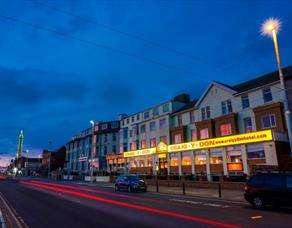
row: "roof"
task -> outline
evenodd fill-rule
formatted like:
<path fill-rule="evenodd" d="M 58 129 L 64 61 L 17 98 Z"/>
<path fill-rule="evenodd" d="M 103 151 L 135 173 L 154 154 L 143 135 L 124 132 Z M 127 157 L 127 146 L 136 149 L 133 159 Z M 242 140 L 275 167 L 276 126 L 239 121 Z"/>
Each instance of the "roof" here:
<path fill-rule="evenodd" d="M 248 81 L 232 86 L 232 89 L 236 90 L 239 94 L 240 93 L 256 88 L 269 84 L 275 82 L 279 81 L 279 75 L 278 71 L 274 71 L 274 72 L 267 74 L 264 75 Z M 292 78 L 292 66 L 287 66 L 289 67 L 283 68 L 283 72 L 285 79 Z"/>
<path fill-rule="evenodd" d="M 192 101 L 182 107 L 176 111 L 171 114 L 175 114 L 181 112 L 182 112 L 189 109 L 194 108 L 196 103 L 198 100 L 199 99 L 196 99 Z"/>

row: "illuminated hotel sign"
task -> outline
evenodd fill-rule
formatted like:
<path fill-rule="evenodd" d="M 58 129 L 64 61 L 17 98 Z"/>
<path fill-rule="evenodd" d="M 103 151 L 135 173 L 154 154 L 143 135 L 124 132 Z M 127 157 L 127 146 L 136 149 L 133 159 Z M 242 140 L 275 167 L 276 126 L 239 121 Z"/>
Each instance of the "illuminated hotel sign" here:
<path fill-rule="evenodd" d="M 214 138 L 204 140 L 200 140 L 191 142 L 178 144 L 168 145 L 159 144 L 157 148 L 152 148 L 140 150 L 125 152 L 124 155 L 125 158 L 143 155 L 149 155 L 161 152 L 177 152 L 193 150 L 207 149 L 212 148 L 230 146 L 236 145 L 253 143 L 260 142 L 269 141 L 273 139 L 272 130 L 265 130 L 263 131 L 255 132 L 230 136 Z M 167 151 L 166 147 L 167 145 Z"/>
<path fill-rule="evenodd" d="M 156 148 L 147 148 L 149 149 L 144 149 L 133 151 L 124 152 L 124 156 L 125 158 L 130 157 L 145 155 L 150 155 L 156 153 Z"/>
<path fill-rule="evenodd" d="M 219 147 L 230 146 L 244 144 L 268 141 L 272 140 L 273 138 L 271 130 L 264 130 L 266 131 L 261 131 L 257 132 L 242 134 L 230 136 L 215 138 L 203 140 L 200 140 L 192 142 L 179 144 L 169 145 L 168 148 L 168 152 L 176 152 L 190 150 L 195 150 L 212 148 Z"/>

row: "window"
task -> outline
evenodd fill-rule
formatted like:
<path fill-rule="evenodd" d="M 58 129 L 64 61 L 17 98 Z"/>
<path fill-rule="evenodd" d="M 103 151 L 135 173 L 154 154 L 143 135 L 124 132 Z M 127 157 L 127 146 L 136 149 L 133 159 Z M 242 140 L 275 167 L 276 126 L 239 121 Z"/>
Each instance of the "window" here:
<path fill-rule="evenodd" d="M 104 142 L 107 142 L 108 141 L 107 134 L 104 134 Z"/>
<path fill-rule="evenodd" d="M 209 133 L 208 128 L 203 128 L 205 129 L 200 129 L 200 139 L 205 139 L 209 138 Z"/>
<path fill-rule="evenodd" d="M 134 120 L 134 116 L 131 117 L 131 122 L 132 122 L 136 121 Z"/>
<path fill-rule="evenodd" d="M 137 121 L 140 120 L 140 115 L 138 114 L 137 113 L 136 118 Z"/>
<path fill-rule="evenodd" d="M 287 188 L 291 190 L 292 188 L 292 175 L 288 175 L 286 176 Z"/>
<path fill-rule="evenodd" d="M 112 152 L 115 153 L 116 153 L 116 145 L 113 145 L 112 148 Z"/>
<path fill-rule="evenodd" d="M 107 153 L 107 146 L 104 146 L 104 155 L 108 154 Z"/>
<path fill-rule="evenodd" d="M 146 140 L 141 140 L 141 149 L 143 149 L 147 147 Z"/>
<path fill-rule="evenodd" d="M 190 114 L 190 122 L 195 122 L 195 111 L 191 111 Z"/>
<path fill-rule="evenodd" d="M 127 123 L 128 125 L 130 121 L 128 117 L 126 121 L 127 121 Z"/>
<path fill-rule="evenodd" d="M 206 106 L 206 107 L 201 108 L 202 120 L 205 120 L 210 118 L 210 106 Z"/>
<path fill-rule="evenodd" d="M 169 104 L 164 104 L 163 107 L 163 113 L 170 111 L 169 110 Z"/>
<path fill-rule="evenodd" d="M 182 142 L 182 138 L 181 134 L 175 134 L 174 138 L 174 142 L 175 144 L 180 143 Z"/>
<path fill-rule="evenodd" d="M 232 133 L 232 127 L 230 123 L 226 123 L 228 124 L 224 124 L 220 125 L 220 130 L 221 136 L 225 136 L 233 134 Z"/>
<path fill-rule="evenodd" d="M 244 119 L 244 129 L 246 133 L 252 132 L 252 122 L 251 117 L 247 117 L 245 118 Z"/>
<path fill-rule="evenodd" d="M 261 118 L 261 128 L 264 129 L 269 128 L 276 127 L 276 121 L 275 116 L 274 114 L 271 114 L 263 116 Z"/>
<path fill-rule="evenodd" d="M 243 96 L 241 98 L 242 104 L 242 108 L 245 109 L 250 107 L 249 100 L 249 99 L 248 95 Z"/>
<path fill-rule="evenodd" d="M 145 133 L 146 131 L 146 125 L 144 124 L 142 125 L 141 126 L 141 133 Z"/>
<path fill-rule="evenodd" d="M 136 150 L 136 143 L 132 143 L 134 142 L 130 143 L 130 149 L 132 150 Z"/>
<path fill-rule="evenodd" d="M 119 126 L 118 122 L 115 122 L 111 123 L 111 128 L 118 128 Z"/>
<path fill-rule="evenodd" d="M 129 151 L 128 150 L 128 144 L 127 143 L 123 143 L 123 152 Z"/>
<path fill-rule="evenodd" d="M 262 143 L 255 143 L 253 144 L 247 144 L 247 158 L 250 159 L 263 159 L 265 158 L 265 154 L 264 147 Z"/>
<path fill-rule="evenodd" d="M 156 138 L 151 138 L 150 141 L 150 147 L 156 147 Z"/>
<path fill-rule="evenodd" d="M 159 107 L 155 107 L 153 110 L 153 116 L 158 116 L 159 114 Z"/>
<path fill-rule="evenodd" d="M 222 114 L 225 115 L 231 113 L 232 113 L 232 103 L 230 99 L 227 100 L 222 102 L 221 101 L 222 110 Z"/>
<path fill-rule="evenodd" d="M 162 142 L 166 144 L 167 144 L 167 137 L 165 136 L 161 136 L 160 138 L 160 142 Z"/>
<path fill-rule="evenodd" d="M 157 122 L 153 121 L 151 122 L 150 123 L 150 131 L 155 131 L 156 129 L 156 123 Z"/>
<path fill-rule="evenodd" d="M 182 126 L 182 115 L 181 114 L 177 116 L 178 118 L 178 126 Z"/>
<path fill-rule="evenodd" d="M 132 137 L 133 135 L 133 130 L 131 129 L 129 133 L 129 136 Z"/>
<path fill-rule="evenodd" d="M 113 133 L 112 137 L 113 141 L 116 141 L 117 138 L 116 133 Z"/>
<path fill-rule="evenodd" d="M 136 148 L 138 151 L 139 147 L 139 140 L 136 140 Z"/>
<path fill-rule="evenodd" d="M 107 124 L 105 123 L 104 125 L 103 123 L 101 127 L 102 129 L 103 130 L 107 129 Z"/>
<path fill-rule="evenodd" d="M 263 95 L 264 103 L 272 101 L 272 96 L 271 89 L 270 88 L 267 88 L 263 89 Z"/>
<path fill-rule="evenodd" d="M 159 126 L 160 130 L 167 128 L 166 127 L 166 119 L 164 118 L 162 119 L 160 119 L 159 122 Z"/>
<path fill-rule="evenodd" d="M 192 130 L 191 131 L 191 139 L 192 141 L 196 141 L 197 139 L 197 133 L 196 129 Z"/>
<path fill-rule="evenodd" d="M 276 174 L 272 174 L 272 173 L 270 174 L 266 174 L 265 177 L 264 186 L 270 188 L 277 188 L 277 189 L 282 187 L 282 175 Z"/>
<path fill-rule="evenodd" d="M 144 113 L 144 119 L 148 119 L 149 117 L 149 111 L 148 111 Z"/>
<path fill-rule="evenodd" d="M 128 138 L 128 128 L 124 128 L 126 129 L 123 129 L 123 138 L 126 139 Z"/>

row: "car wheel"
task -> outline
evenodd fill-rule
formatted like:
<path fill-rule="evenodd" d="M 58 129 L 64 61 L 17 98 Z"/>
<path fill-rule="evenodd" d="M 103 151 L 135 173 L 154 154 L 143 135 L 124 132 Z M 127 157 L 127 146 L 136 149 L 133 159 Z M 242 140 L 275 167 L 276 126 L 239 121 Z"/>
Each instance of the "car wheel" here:
<path fill-rule="evenodd" d="M 132 190 L 131 186 L 128 186 L 127 190 L 129 191 L 127 192 L 132 192 Z"/>
<path fill-rule="evenodd" d="M 115 191 L 119 191 L 119 188 L 116 184 L 115 187 Z"/>
<path fill-rule="evenodd" d="M 260 209 L 264 208 L 265 204 L 264 206 L 264 202 L 262 198 L 263 197 L 258 196 L 254 196 L 252 199 L 252 204 L 254 208 Z"/>

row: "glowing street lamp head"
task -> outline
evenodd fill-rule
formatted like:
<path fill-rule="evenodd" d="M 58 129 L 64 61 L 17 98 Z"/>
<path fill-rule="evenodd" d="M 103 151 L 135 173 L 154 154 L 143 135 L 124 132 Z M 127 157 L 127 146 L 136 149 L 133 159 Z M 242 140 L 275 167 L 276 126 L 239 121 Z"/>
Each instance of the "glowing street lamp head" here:
<path fill-rule="evenodd" d="M 91 125 L 94 125 L 94 121 L 92 119 L 90 122 Z"/>
<path fill-rule="evenodd" d="M 275 31 L 276 33 L 280 30 L 281 26 L 281 21 L 279 19 L 275 18 L 270 18 L 268 19 L 262 24 L 261 29 L 261 34 L 265 36 L 273 36 L 273 32 Z"/>

